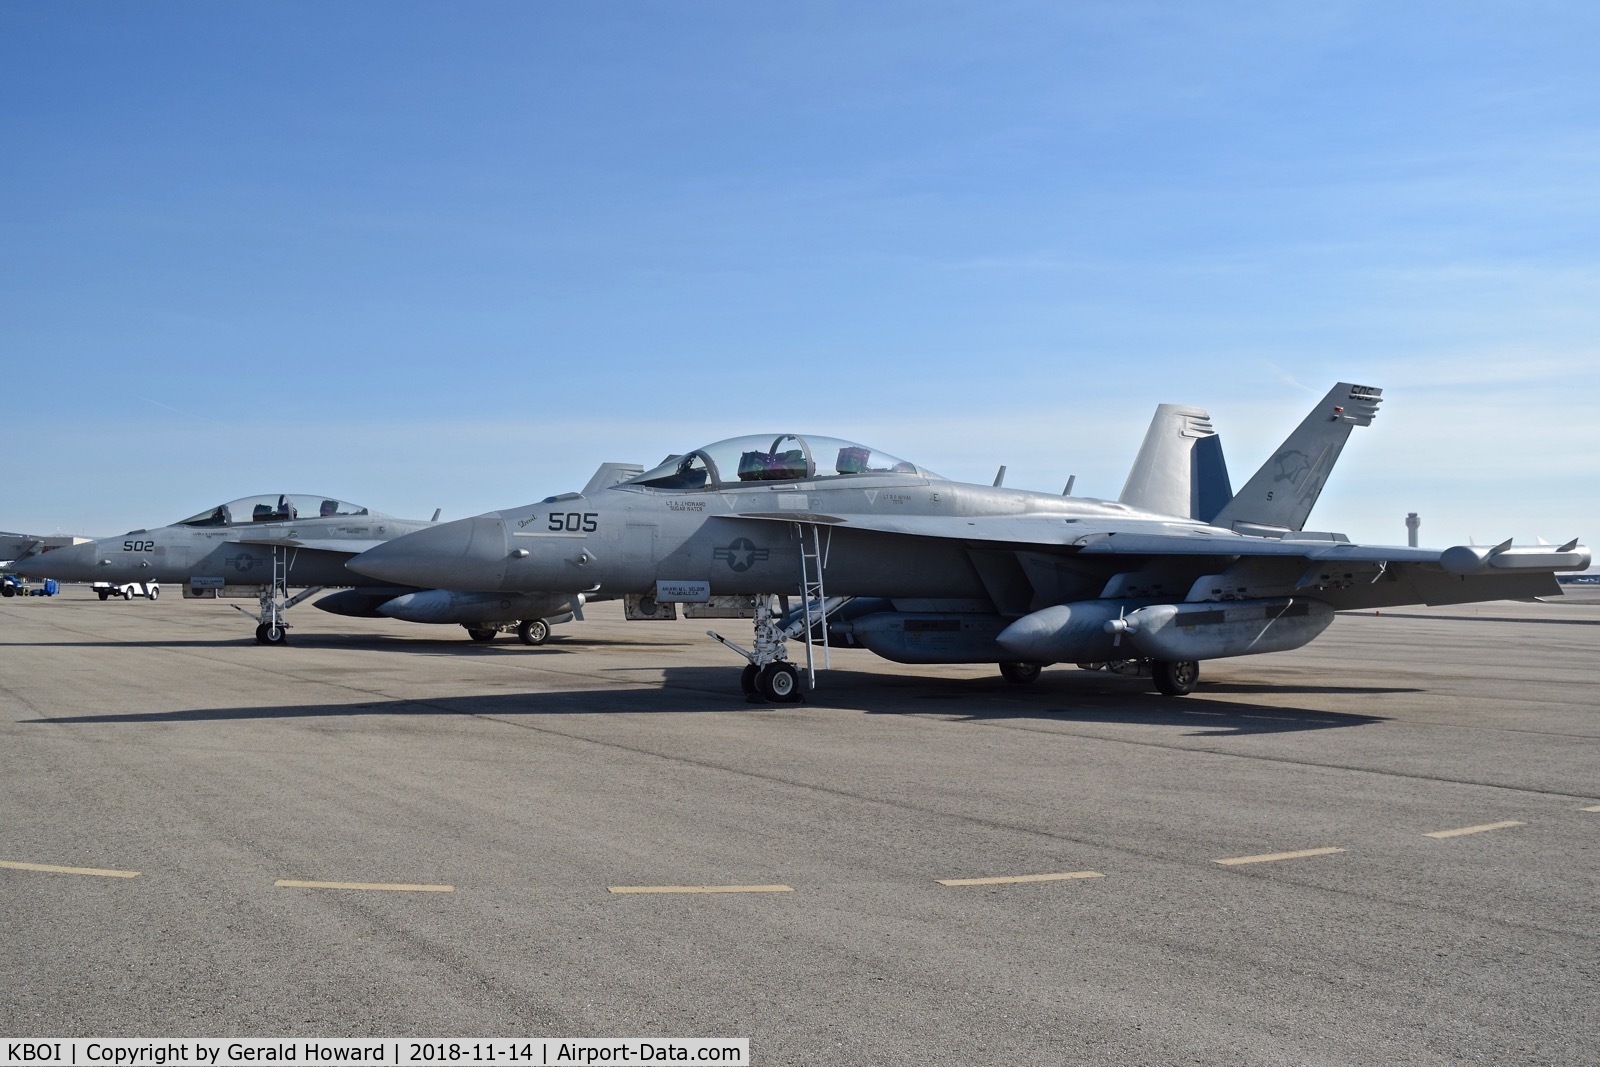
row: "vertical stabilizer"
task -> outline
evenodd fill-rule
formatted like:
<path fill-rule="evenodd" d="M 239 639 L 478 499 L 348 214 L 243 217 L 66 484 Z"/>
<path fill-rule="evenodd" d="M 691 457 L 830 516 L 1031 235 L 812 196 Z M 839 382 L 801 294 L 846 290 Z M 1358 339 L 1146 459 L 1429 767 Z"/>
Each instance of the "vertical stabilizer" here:
<path fill-rule="evenodd" d="M 1371 425 L 1381 401 L 1381 389 L 1341 382 L 1326 395 L 1253 477 L 1214 519 L 1216 525 L 1238 528 L 1241 524 L 1298 531 L 1302 529 L 1353 427 Z"/>
<path fill-rule="evenodd" d="M 1226 504 L 1232 493 L 1219 438 L 1205 409 L 1169 404 L 1159 405 L 1120 497 L 1120 502 L 1133 507 L 1208 521 Z"/>

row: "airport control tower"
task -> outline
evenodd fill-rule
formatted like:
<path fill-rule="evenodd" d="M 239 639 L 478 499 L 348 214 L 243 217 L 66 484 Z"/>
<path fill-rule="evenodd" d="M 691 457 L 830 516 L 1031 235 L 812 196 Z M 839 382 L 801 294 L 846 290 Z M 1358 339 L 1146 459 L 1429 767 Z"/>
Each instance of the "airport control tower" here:
<path fill-rule="evenodd" d="M 1420 525 L 1420 519 L 1418 513 L 1413 512 L 1408 514 L 1405 524 L 1408 531 L 1408 545 L 1414 548 L 1418 546 L 1418 532 Z"/>

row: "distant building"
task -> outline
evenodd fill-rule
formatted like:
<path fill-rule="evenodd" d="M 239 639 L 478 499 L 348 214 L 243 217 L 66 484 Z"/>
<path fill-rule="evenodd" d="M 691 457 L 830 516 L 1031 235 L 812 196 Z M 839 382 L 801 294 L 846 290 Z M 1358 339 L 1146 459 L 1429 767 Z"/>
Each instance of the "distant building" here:
<path fill-rule="evenodd" d="M 0 532 L 0 564 L 9 562 L 29 550 L 30 546 L 39 543 L 42 551 L 84 543 L 91 539 L 72 536 L 43 536 Z"/>

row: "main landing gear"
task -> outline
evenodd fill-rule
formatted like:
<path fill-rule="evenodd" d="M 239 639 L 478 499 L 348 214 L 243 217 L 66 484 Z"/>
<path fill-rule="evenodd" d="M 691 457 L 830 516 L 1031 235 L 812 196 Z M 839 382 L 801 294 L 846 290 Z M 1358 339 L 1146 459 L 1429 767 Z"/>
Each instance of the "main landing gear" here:
<path fill-rule="evenodd" d="M 1076 665 L 1083 670 L 1105 670 L 1113 673 L 1131 676 L 1150 676 L 1157 690 L 1165 696 L 1180 696 L 1192 693 L 1197 686 L 1200 674 L 1200 665 L 1198 661 L 1166 661 L 1143 659 L 1126 659 L 1102 662 L 1081 662 Z"/>
<path fill-rule="evenodd" d="M 537 618 L 522 620 L 518 625 L 516 631 L 518 637 L 524 645 L 535 646 L 542 645 L 549 639 L 551 631 L 550 625 L 546 620 Z"/>
<path fill-rule="evenodd" d="M 544 644 L 551 636 L 551 626 L 547 620 L 540 618 L 524 619 L 515 625 L 514 631 L 521 642 L 526 645 L 535 646 Z M 493 641 L 500 632 L 513 630 L 511 626 L 472 626 L 463 624 L 471 640 L 477 643 L 487 643 Z"/>
<path fill-rule="evenodd" d="M 1000 672 L 1006 681 L 1016 684 L 1029 684 L 1037 680 L 1041 673 L 1044 665 L 1036 662 L 1014 661 L 1008 661 L 999 663 Z"/>
<path fill-rule="evenodd" d="M 1167 696 L 1177 696 L 1186 695 L 1193 692 L 1199 680 L 1199 663 L 1195 661 L 1154 661 L 1151 666 L 1152 677 L 1159 692 Z"/>

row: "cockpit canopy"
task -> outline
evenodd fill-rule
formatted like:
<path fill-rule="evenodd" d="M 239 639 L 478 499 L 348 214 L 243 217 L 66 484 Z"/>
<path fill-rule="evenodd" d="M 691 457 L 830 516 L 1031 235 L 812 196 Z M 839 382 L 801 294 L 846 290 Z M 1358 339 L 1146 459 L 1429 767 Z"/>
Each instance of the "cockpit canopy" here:
<path fill-rule="evenodd" d="M 271 494 L 242 498 L 220 505 L 174 524 L 194 527 L 223 527 L 263 522 L 276 522 L 315 518 L 369 516 L 369 509 L 342 500 L 307 494 Z"/>
<path fill-rule="evenodd" d="M 625 486 L 684 491 L 772 482 L 827 479 L 854 476 L 933 478 L 939 477 L 895 457 L 862 445 L 832 437 L 768 434 L 727 439 L 669 459 L 659 466 L 621 484 Z"/>

